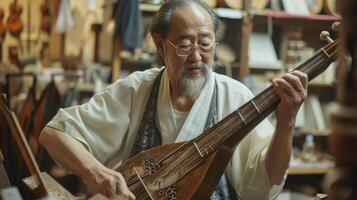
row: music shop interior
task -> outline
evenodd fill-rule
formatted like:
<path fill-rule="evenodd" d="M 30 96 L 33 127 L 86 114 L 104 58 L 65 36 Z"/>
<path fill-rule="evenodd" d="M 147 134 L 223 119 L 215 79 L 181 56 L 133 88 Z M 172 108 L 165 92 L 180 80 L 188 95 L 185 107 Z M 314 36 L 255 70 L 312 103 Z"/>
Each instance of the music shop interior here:
<path fill-rule="evenodd" d="M 0 200 L 40 199 L 160 199 L 164 200 L 195 199 L 208 199 L 345 200 L 357 199 L 357 70 L 357 2 L 353 0 L 112 0 L 0 0 Z"/>

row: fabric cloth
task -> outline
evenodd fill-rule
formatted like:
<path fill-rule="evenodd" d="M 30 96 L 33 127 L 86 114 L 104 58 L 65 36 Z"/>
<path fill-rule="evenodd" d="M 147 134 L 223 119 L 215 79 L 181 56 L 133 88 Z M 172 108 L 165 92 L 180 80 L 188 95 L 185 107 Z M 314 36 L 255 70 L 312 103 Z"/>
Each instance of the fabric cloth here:
<path fill-rule="evenodd" d="M 64 33 L 70 30 L 74 25 L 74 20 L 71 12 L 70 5 L 68 1 L 69 0 L 62 0 L 60 6 L 59 17 L 58 15 L 57 20 L 55 26 L 55 31 L 59 33 Z"/>
<path fill-rule="evenodd" d="M 143 29 L 142 14 L 139 8 L 139 0 L 120 0 L 117 5 L 115 12 L 115 32 L 120 34 L 124 49 L 132 51 L 136 48 L 141 47 L 143 42 Z"/>
<path fill-rule="evenodd" d="M 163 73 L 163 69 L 156 78 L 150 92 L 149 98 L 146 105 L 144 113 L 139 126 L 139 131 L 136 137 L 131 153 L 131 157 L 141 152 L 157 146 L 161 145 L 161 135 L 157 127 L 155 118 L 156 114 L 158 92 L 160 85 L 160 81 Z M 231 200 L 236 199 L 235 195 L 231 199 L 230 195 L 227 182 L 225 175 L 222 176 L 211 196 L 209 200 Z M 210 101 L 209 113 L 207 117 L 206 122 L 205 128 L 211 127 L 217 120 L 217 88 L 215 83 L 214 91 Z M 186 120 L 187 115 L 177 114 L 177 110 L 173 108 L 174 116 L 177 125 L 181 128 L 182 123 Z"/>
<path fill-rule="evenodd" d="M 95 96 L 86 104 L 60 110 L 48 126 L 62 131 L 70 135 L 79 141 L 101 162 L 111 168 L 121 164 L 121 162 L 129 157 L 139 126 L 152 85 L 160 70 L 155 68 L 141 72 L 135 72 L 124 79 L 117 81 Z M 241 83 L 225 76 L 213 73 L 202 90 L 200 95 L 192 107 L 179 133 L 174 132 L 177 126 L 173 114 L 168 76 L 165 69 L 160 85 L 158 101 L 157 116 L 158 127 L 160 131 L 163 144 L 188 140 L 196 137 L 204 130 L 205 120 L 210 109 L 206 99 L 211 99 L 214 88 L 214 82 L 216 79 L 218 91 L 218 120 L 221 120 L 253 97 L 252 93 Z M 278 194 L 283 184 L 271 188 L 265 165 L 265 155 L 271 139 L 274 129 L 268 121 L 264 120 L 238 145 L 225 172 L 231 185 L 242 199 L 268 199 Z"/>
<path fill-rule="evenodd" d="M 130 155 L 132 157 L 141 152 L 157 146 L 161 145 L 161 137 L 160 132 L 157 127 L 155 118 L 156 114 L 157 100 L 158 92 L 160 84 L 160 79 L 162 76 L 163 71 L 161 71 L 154 83 L 150 91 L 149 99 L 146 104 L 145 110 L 139 126 L 140 127 L 133 145 Z"/>

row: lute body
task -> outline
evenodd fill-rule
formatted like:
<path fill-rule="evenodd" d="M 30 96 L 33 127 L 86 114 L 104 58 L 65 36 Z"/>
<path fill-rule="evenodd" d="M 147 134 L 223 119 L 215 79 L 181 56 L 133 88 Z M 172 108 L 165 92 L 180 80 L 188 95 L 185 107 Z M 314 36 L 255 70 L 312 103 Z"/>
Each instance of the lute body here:
<path fill-rule="evenodd" d="M 124 176 L 131 190 L 136 196 L 137 199 L 208 199 L 211 193 L 218 181 L 226 165 L 229 161 L 233 152 L 224 149 L 217 151 L 204 159 L 201 158 L 198 152 L 195 148 L 192 142 L 180 142 L 156 147 L 139 154 L 128 161 L 118 169 Z M 189 160 L 185 159 L 188 154 L 197 159 Z M 158 168 L 165 169 L 164 171 L 169 173 L 158 173 Z M 142 180 L 145 180 L 145 188 L 143 185 Z M 207 184 L 199 184 L 203 182 Z"/>

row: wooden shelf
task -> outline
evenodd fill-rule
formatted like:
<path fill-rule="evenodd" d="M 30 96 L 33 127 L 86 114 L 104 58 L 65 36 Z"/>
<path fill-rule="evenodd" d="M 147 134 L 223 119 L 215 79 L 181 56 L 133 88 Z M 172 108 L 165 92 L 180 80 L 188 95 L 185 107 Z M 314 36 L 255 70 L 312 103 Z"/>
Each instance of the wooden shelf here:
<path fill-rule="evenodd" d="M 314 136 L 329 136 L 331 132 L 331 130 L 318 130 L 314 129 L 316 130 L 309 129 L 311 130 L 305 129 L 298 129 L 300 130 L 296 130 L 297 134 L 293 136 L 296 136 L 310 134 Z"/>
<path fill-rule="evenodd" d="M 161 6 L 161 5 L 150 4 L 144 3 L 140 3 L 139 5 L 139 9 L 144 12 L 157 12 Z"/>
<path fill-rule="evenodd" d="M 341 20 L 331 15 L 308 15 L 308 16 L 292 14 L 282 11 L 275 11 L 267 9 L 265 10 L 255 10 L 251 11 L 251 15 L 258 17 L 271 17 L 275 23 L 285 25 L 292 25 L 299 24 L 305 26 L 307 21 L 314 23 L 321 23 L 326 22 L 330 24 L 331 22 Z M 219 7 L 214 9 L 219 17 L 225 18 L 236 19 L 242 19 L 246 14 L 245 10 L 240 10 L 229 8 L 221 8 Z M 157 5 L 144 3 L 140 3 L 139 8 L 141 11 L 148 12 L 157 12 L 161 5 Z"/>
<path fill-rule="evenodd" d="M 291 20 L 296 21 L 307 21 L 305 20 L 314 21 L 320 21 L 318 22 L 325 21 L 334 21 L 339 20 L 341 19 L 334 17 L 336 16 L 328 15 L 323 15 L 325 14 L 319 15 L 301 15 L 286 13 L 288 12 L 278 11 L 267 10 L 261 14 L 271 17 L 276 20 L 287 21 L 291 22 Z"/>
<path fill-rule="evenodd" d="M 321 83 L 313 82 L 313 81 L 308 84 L 309 87 L 320 88 L 328 88 L 328 89 L 332 88 L 332 89 L 336 87 L 336 84 L 334 83 L 329 84 L 331 83 Z"/>
<path fill-rule="evenodd" d="M 311 162 L 301 161 L 303 160 L 297 159 L 299 160 L 294 160 L 290 162 L 291 165 L 289 169 L 288 170 L 288 175 L 312 175 L 325 174 L 335 166 L 334 161 L 327 159 L 319 161 Z"/>
<path fill-rule="evenodd" d="M 332 168 L 333 167 L 290 167 L 288 171 L 288 175 L 309 175 L 324 174 L 328 173 Z"/>

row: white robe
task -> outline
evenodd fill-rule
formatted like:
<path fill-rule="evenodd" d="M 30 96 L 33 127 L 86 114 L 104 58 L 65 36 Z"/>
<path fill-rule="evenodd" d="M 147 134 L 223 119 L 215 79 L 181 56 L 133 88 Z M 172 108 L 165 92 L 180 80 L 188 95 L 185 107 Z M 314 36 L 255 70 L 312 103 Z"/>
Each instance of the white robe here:
<path fill-rule="evenodd" d="M 85 104 L 64 109 L 60 109 L 56 116 L 46 126 L 60 130 L 70 135 L 79 141 L 101 162 L 110 167 L 116 166 L 129 157 L 151 89 L 153 83 L 161 69 L 151 69 L 143 72 L 135 72 L 124 79 L 117 81 L 92 98 Z M 253 97 L 252 93 L 241 83 L 225 76 L 213 73 L 192 107 L 179 133 L 175 132 L 177 129 L 170 97 L 169 81 L 166 70 L 161 79 L 158 98 L 157 121 L 162 137 L 162 143 L 164 144 L 192 139 L 202 133 L 207 117 L 215 80 L 217 81 L 218 91 L 218 120 L 221 120 Z M 283 184 L 271 188 L 265 165 L 265 155 L 271 139 L 274 129 L 268 120 L 264 120 L 238 145 L 226 170 L 227 177 L 236 191 L 242 199 L 270 199 L 281 191 Z"/>

